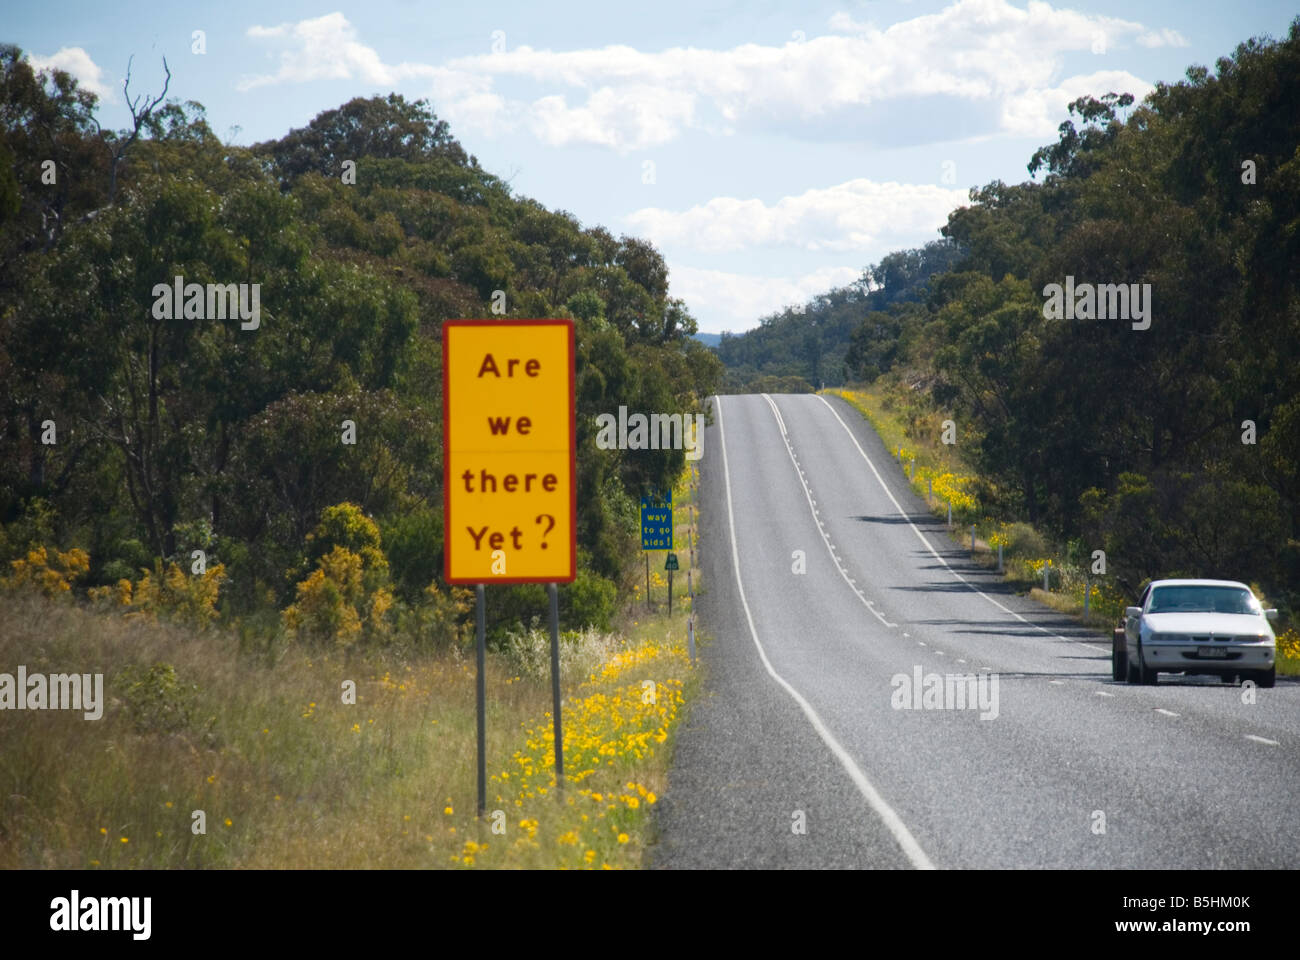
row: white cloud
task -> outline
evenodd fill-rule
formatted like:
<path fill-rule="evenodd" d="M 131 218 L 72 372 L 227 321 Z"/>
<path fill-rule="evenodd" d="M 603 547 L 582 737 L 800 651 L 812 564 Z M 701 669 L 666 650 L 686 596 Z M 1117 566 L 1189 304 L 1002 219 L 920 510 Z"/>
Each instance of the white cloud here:
<path fill-rule="evenodd" d="M 764 246 L 787 246 L 813 251 L 856 252 L 878 249 L 891 238 L 909 239 L 935 230 L 946 222 L 948 213 L 968 201 L 968 191 L 923 184 L 879 183 L 864 179 L 856 179 L 827 188 L 809 190 L 797 196 L 785 196 L 771 206 L 760 200 L 718 197 L 680 212 L 651 207 L 636 211 L 625 218 L 632 229 L 661 246 L 687 247 L 704 252 L 726 252 Z"/>
<path fill-rule="evenodd" d="M 594 144 L 624 153 L 670 142 L 690 128 L 732 132 L 744 124 L 759 124 L 796 137 L 817 130 L 836 132 L 847 119 L 860 125 L 873 103 L 941 96 L 969 102 L 1003 122 L 984 133 L 1051 136 L 1061 117 L 1046 109 L 1080 78 L 1060 78 L 1067 53 L 1103 53 L 1132 37 L 1145 46 L 1186 43 L 1175 30 L 1150 28 L 1133 21 L 1061 8 L 1036 0 L 1021 8 L 1006 0 L 958 0 L 942 10 L 901 21 L 883 30 L 840 13 L 829 18 L 829 34 L 771 47 L 749 42 L 729 49 L 674 48 L 649 53 L 624 45 L 566 51 L 537 50 L 526 46 L 450 60 L 442 65 L 385 64 L 375 50 L 362 43 L 343 13 L 247 31 L 252 39 L 280 46 L 278 71 L 242 78 L 239 89 L 248 90 L 265 84 L 354 77 L 381 87 L 417 77 L 429 80 L 438 112 L 456 125 L 495 135 L 524 129 L 548 145 Z M 931 143 L 952 137 L 946 124 L 935 123 Z"/>
<path fill-rule="evenodd" d="M 115 92 L 103 82 L 103 71 L 82 47 L 63 47 L 50 56 L 29 55 L 27 59 L 34 70 L 60 69 L 74 76 L 81 87 L 97 95 L 101 101 L 110 102 L 115 101 Z"/>
<path fill-rule="evenodd" d="M 616 148 L 641 149 L 671 141 L 681 127 L 691 125 L 694 109 L 694 96 L 642 86 L 616 88 L 604 87 L 589 96 L 584 106 L 570 108 L 562 95 L 546 96 L 533 102 L 529 122 L 534 135 L 549 146 L 562 146 L 575 142 L 596 144 Z M 464 111 L 457 105 L 457 119 L 465 119 Z"/>
<path fill-rule="evenodd" d="M 842 33 L 865 33 L 877 30 L 873 22 L 863 22 L 855 21 L 850 14 L 843 12 L 837 12 L 828 19 L 828 25 L 834 31 Z"/>
<path fill-rule="evenodd" d="M 1167 28 L 1156 31 L 1151 31 L 1140 34 L 1137 38 L 1137 43 L 1143 47 L 1152 48 L 1167 46 L 1176 47 L 1186 47 L 1190 43 L 1180 32 Z"/>
<path fill-rule="evenodd" d="M 737 331 L 753 327 L 759 318 L 777 312 L 786 307 L 804 303 L 833 287 L 843 286 L 860 278 L 862 269 L 850 267 L 825 267 L 798 277 L 774 277 L 767 275 L 751 275 L 696 268 L 670 262 L 670 294 L 686 301 L 693 315 L 700 317 L 701 329 L 707 332 Z"/>
<path fill-rule="evenodd" d="M 1151 84 L 1125 71 L 1102 71 L 1091 74 L 1071 77 L 1054 87 L 1041 90 L 1028 90 L 1006 99 L 1002 106 L 1001 127 L 1007 134 L 1028 137 L 1041 135 L 1046 128 L 1054 128 L 1067 117 L 1067 107 L 1070 102 L 1084 95 L 1100 96 L 1108 92 L 1131 92 L 1139 103 L 1153 88 Z"/>
<path fill-rule="evenodd" d="M 261 74 L 242 77 L 235 86 L 243 92 L 272 83 L 299 83 L 325 79 L 359 79 L 378 86 L 391 86 L 400 80 L 416 76 L 431 76 L 436 72 L 434 67 L 416 64 L 385 65 L 375 49 L 358 41 L 355 28 L 340 11 L 320 17 L 269 27 L 254 25 L 245 34 L 256 40 L 283 41 L 279 69 L 273 74 Z"/>

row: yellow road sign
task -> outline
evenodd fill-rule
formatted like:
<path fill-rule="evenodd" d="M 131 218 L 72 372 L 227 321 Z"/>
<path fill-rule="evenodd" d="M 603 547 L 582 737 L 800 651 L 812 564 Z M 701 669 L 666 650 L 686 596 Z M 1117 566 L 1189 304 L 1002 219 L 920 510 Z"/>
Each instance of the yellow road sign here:
<path fill-rule="evenodd" d="M 576 576 L 576 484 L 573 323 L 569 319 L 540 320 L 456 320 L 443 324 L 445 580 L 457 584 L 484 583 L 571 582 Z"/>

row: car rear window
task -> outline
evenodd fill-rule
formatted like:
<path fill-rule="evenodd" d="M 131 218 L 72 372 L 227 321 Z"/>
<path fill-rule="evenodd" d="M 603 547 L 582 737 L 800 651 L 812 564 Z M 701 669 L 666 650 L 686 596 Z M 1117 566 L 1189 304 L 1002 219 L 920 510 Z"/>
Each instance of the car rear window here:
<path fill-rule="evenodd" d="M 1153 589 L 1148 613 L 1185 612 L 1211 612 L 1233 614 L 1257 614 L 1260 608 L 1251 591 L 1242 588 L 1210 586 L 1166 586 Z"/>

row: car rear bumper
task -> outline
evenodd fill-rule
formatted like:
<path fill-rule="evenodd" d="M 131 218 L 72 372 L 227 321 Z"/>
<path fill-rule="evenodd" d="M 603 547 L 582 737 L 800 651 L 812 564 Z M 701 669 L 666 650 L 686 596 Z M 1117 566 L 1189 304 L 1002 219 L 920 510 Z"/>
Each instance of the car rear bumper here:
<path fill-rule="evenodd" d="M 1267 670 L 1275 663 L 1275 643 L 1248 643 L 1207 641 L 1192 643 L 1154 644 L 1147 643 L 1142 646 L 1142 662 L 1145 667 L 1152 670 L 1226 674 L 1240 671 Z"/>

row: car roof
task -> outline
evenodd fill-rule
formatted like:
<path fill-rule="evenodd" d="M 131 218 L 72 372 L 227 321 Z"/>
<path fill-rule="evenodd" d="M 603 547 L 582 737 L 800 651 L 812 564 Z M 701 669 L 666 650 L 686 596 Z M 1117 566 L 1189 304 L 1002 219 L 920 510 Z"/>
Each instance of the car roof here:
<path fill-rule="evenodd" d="M 1206 579 L 1166 579 L 1154 581 L 1149 585 L 1153 588 L 1160 586 L 1222 586 L 1235 587 L 1250 590 L 1248 586 L 1242 582 L 1234 581 Z"/>

